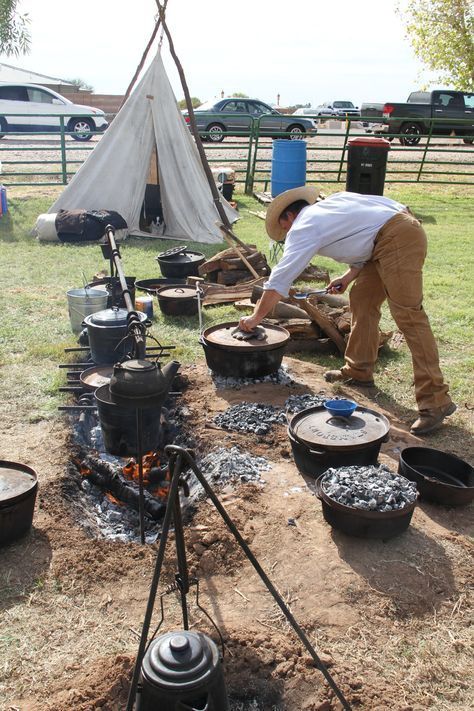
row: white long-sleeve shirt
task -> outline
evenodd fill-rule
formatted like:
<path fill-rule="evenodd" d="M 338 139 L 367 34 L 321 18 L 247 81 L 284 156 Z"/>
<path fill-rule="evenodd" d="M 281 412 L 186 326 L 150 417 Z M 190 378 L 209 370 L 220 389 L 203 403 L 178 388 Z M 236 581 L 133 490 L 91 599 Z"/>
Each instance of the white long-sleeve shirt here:
<path fill-rule="evenodd" d="M 361 266 L 370 259 L 374 246 L 375 237 L 383 225 L 397 213 L 406 210 L 406 206 L 383 196 L 365 195 L 349 192 L 340 192 L 312 205 L 303 208 L 294 221 L 286 237 L 283 256 L 272 272 L 267 282 L 263 284 L 263 289 L 272 289 L 286 297 L 293 282 L 302 272 L 316 254 L 330 257 L 336 261 L 346 263 L 352 266 Z"/>

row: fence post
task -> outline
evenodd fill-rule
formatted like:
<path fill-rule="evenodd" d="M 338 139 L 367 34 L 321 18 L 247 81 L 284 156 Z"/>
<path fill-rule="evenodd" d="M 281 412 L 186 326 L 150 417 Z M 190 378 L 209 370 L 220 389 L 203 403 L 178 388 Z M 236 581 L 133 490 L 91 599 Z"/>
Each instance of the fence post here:
<path fill-rule="evenodd" d="M 348 117 L 347 116 L 346 125 L 346 129 L 344 139 L 344 144 L 342 150 L 341 160 L 340 162 L 337 180 L 339 183 L 341 176 L 341 174 L 343 167 L 347 142 L 350 129 L 351 121 L 352 120 Z"/>
<path fill-rule="evenodd" d="M 251 175 L 252 155 L 253 145 L 254 131 L 254 127 L 255 123 L 253 118 L 251 118 L 250 123 L 249 141 L 248 146 L 248 151 L 246 173 L 245 190 L 245 194 L 251 194 L 253 189 L 253 176 Z"/>
<path fill-rule="evenodd" d="M 417 182 L 419 182 L 421 177 L 421 175 L 424 165 L 430 142 L 432 135 L 434 124 L 435 119 L 432 118 L 430 121 L 430 128 L 426 143 L 424 152 L 421 161 L 420 166 L 417 177 Z"/>
<path fill-rule="evenodd" d="M 62 181 L 63 185 L 67 185 L 67 161 L 65 139 L 65 132 L 64 117 L 62 114 L 60 117 L 60 133 L 61 155 Z"/>
<path fill-rule="evenodd" d="M 248 177 L 248 186 L 246 190 L 247 194 L 252 194 L 254 186 L 254 181 L 256 168 L 256 164 L 258 151 L 258 146 L 260 123 L 260 118 L 252 122 L 252 136 L 255 140 L 253 147 L 253 154 L 252 167 Z"/>

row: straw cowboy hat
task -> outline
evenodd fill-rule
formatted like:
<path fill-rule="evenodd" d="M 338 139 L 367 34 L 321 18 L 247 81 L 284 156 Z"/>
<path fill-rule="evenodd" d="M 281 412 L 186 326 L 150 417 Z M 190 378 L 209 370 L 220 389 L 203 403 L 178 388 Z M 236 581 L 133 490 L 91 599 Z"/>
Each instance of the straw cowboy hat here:
<path fill-rule="evenodd" d="M 314 204 L 318 199 L 319 195 L 319 191 L 316 187 L 302 186 L 285 191 L 274 198 L 267 209 L 265 224 L 267 233 L 272 240 L 277 241 L 283 241 L 286 236 L 286 232 L 280 225 L 278 221 L 281 214 L 289 205 L 298 200 L 304 200 L 310 204 Z"/>

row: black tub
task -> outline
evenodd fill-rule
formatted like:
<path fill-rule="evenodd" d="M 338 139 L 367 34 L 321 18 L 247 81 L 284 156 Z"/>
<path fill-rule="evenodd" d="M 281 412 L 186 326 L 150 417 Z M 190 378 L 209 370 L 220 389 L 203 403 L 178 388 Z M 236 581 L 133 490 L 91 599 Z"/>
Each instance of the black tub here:
<path fill-rule="evenodd" d="M 468 463 L 453 455 L 437 450 L 424 447 L 408 447 L 401 452 L 398 469 L 399 473 L 417 484 L 417 488 L 422 498 L 432 502 L 449 506 L 465 505 L 474 500 L 474 469 Z"/>
<path fill-rule="evenodd" d="M 16 540 L 28 532 L 32 524 L 38 484 L 36 472 L 31 468 L 23 464 L 1 460 L 0 465 L 0 545 Z"/>
<path fill-rule="evenodd" d="M 92 360 L 97 364 L 112 364 L 118 362 L 130 351 L 133 344 L 132 338 L 128 336 L 128 311 L 124 309 L 106 309 L 86 317 L 83 324 L 87 327 L 88 339 Z M 147 315 L 142 312 L 136 312 L 141 323 L 147 321 Z"/>
<path fill-rule="evenodd" d="M 409 527 L 416 503 L 407 504 L 403 509 L 385 512 L 363 510 L 341 504 L 328 496 L 322 489 L 324 476 L 317 481 L 317 494 L 321 501 L 324 519 L 331 526 L 347 535 L 363 538 L 380 539 L 388 539 L 401 534 Z"/>

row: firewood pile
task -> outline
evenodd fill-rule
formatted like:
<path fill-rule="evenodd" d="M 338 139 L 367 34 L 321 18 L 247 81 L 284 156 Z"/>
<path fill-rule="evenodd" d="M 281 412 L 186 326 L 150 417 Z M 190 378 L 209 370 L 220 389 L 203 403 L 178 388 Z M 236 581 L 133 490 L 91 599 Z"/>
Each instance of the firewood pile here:
<path fill-rule="evenodd" d="M 258 251 L 254 245 L 248 245 L 249 250 L 245 252 L 241 249 L 237 247 L 231 247 L 220 252 L 215 255 L 199 267 L 199 275 L 208 281 L 226 286 L 232 286 L 242 282 L 246 282 L 257 278 L 261 276 L 265 277 L 269 275 L 271 270 L 268 265 L 265 255 Z M 253 273 L 250 269 L 249 265 L 253 269 Z"/>

